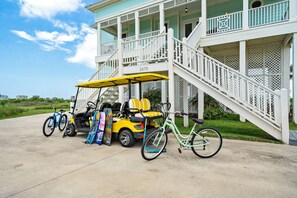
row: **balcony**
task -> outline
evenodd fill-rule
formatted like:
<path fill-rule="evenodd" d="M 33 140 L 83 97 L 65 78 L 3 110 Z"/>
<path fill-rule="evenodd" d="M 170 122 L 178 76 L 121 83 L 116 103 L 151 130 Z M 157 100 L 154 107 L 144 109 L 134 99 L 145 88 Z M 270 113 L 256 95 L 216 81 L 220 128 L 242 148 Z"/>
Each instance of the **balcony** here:
<path fill-rule="evenodd" d="M 101 56 L 110 55 L 118 48 L 118 41 L 116 40 L 114 41 L 102 43 L 100 44 L 101 46 Z M 158 29 L 157 31 L 147 32 L 148 33 L 139 34 L 139 39 L 142 39 L 158 35 L 160 32 Z M 126 42 L 135 40 L 136 38 L 135 36 L 131 36 L 129 37 L 123 38 L 123 41 Z"/>
<path fill-rule="evenodd" d="M 270 4 L 256 8 L 250 9 L 248 11 L 248 27 L 251 28 L 283 22 L 289 20 L 289 0 L 276 3 Z M 241 30 L 243 29 L 243 11 L 240 11 L 232 13 L 227 13 L 224 15 L 214 17 L 207 19 L 207 23 L 206 32 L 207 35 L 212 35 Z"/>

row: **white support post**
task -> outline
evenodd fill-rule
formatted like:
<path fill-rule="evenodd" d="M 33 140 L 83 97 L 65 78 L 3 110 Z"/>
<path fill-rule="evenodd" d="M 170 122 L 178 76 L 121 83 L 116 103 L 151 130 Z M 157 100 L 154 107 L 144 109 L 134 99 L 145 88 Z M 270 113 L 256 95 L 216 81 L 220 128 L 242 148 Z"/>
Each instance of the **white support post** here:
<path fill-rule="evenodd" d="M 205 0 L 201 0 L 201 17 L 202 23 L 201 23 L 203 30 L 202 36 L 206 36 L 207 19 L 207 1 Z"/>
<path fill-rule="evenodd" d="M 275 121 L 276 123 L 281 125 L 281 106 L 280 99 L 279 95 L 281 94 L 280 91 L 281 90 L 275 90 L 275 93 L 278 95 L 274 97 L 274 107 Z"/>
<path fill-rule="evenodd" d="M 204 92 L 198 88 L 198 119 L 203 119 L 204 109 Z"/>
<path fill-rule="evenodd" d="M 166 103 L 167 101 L 167 90 L 166 81 L 162 81 L 161 84 L 162 88 L 161 86 L 162 90 L 161 88 L 161 99 L 162 103 Z"/>
<path fill-rule="evenodd" d="M 101 42 L 102 44 L 101 37 L 101 25 L 99 21 L 97 24 L 97 56 L 100 56 L 101 54 Z"/>
<path fill-rule="evenodd" d="M 135 36 L 136 40 L 139 39 L 140 30 L 140 26 L 139 13 L 137 10 L 135 13 Z"/>
<path fill-rule="evenodd" d="M 243 0 L 243 6 L 242 21 L 243 19 L 242 23 L 243 27 L 242 25 L 243 30 L 245 30 L 249 28 L 248 23 L 249 18 L 248 16 L 249 4 L 249 0 Z"/>
<path fill-rule="evenodd" d="M 185 80 L 183 80 L 183 109 L 184 113 L 188 114 L 189 113 L 188 102 L 188 82 Z M 189 117 L 188 115 L 184 115 L 183 120 L 184 127 L 188 127 L 189 125 Z"/>
<path fill-rule="evenodd" d="M 137 40 L 139 39 L 140 29 L 140 24 L 139 13 L 137 10 L 135 13 L 135 39 Z M 138 99 L 139 95 L 139 87 L 137 83 L 134 87 L 135 95 Z M 137 45 L 136 47 L 138 48 L 136 50 L 140 49 L 140 46 Z"/>
<path fill-rule="evenodd" d="M 289 3 L 289 11 L 290 15 L 289 18 L 290 16 L 289 20 L 291 21 L 296 19 L 296 8 L 297 10 L 296 5 L 296 0 L 290 0 Z"/>
<path fill-rule="evenodd" d="M 242 75 L 246 75 L 246 41 L 240 41 L 240 55 L 239 60 L 240 58 L 240 64 L 239 71 Z M 244 102 L 246 98 L 246 86 L 243 80 L 242 82 L 241 80 L 240 85 L 240 97 Z M 245 118 L 240 115 L 240 120 L 241 122 L 245 122 L 246 121 Z"/>
<path fill-rule="evenodd" d="M 281 50 L 282 52 L 281 56 L 282 56 L 281 73 L 281 88 L 285 88 L 287 90 L 288 96 L 288 100 L 290 97 L 290 49 L 289 45 L 284 45 Z M 290 105 L 289 101 L 287 102 L 288 106 Z"/>
<path fill-rule="evenodd" d="M 174 74 L 173 67 L 174 49 L 173 35 L 173 30 L 171 27 L 168 31 L 168 68 L 169 86 L 169 103 L 171 103 L 171 107 L 170 111 L 173 112 L 175 111 L 175 97 L 174 92 L 175 94 L 174 83 Z M 173 122 L 175 122 L 175 117 L 173 113 L 170 117 L 171 117 Z"/>
<path fill-rule="evenodd" d="M 159 22 L 160 22 L 159 24 L 159 28 L 160 32 L 163 32 L 165 29 L 165 25 L 164 27 L 165 23 L 165 18 L 164 5 L 162 2 L 159 6 L 159 19 L 160 17 Z"/>
<path fill-rule="evenodd" d="M 297 33 L 294 33 L 293 38 L 293 43 L 292 47 L 293 53 L 292 52 L 293 56 L 292 58 L 293 62 L 293 119 L 294 123 L 297 123 Z"/>
<path fill-rule="evenodd" d="M 288 101 L 288 97 L 287 90 L 285 89 L 281 89 L 280 105 L 281 107 L 281 121 L 282 137 L 282 141 L 287 144 L 289 144 L 289 114 L 287 102 Z"/>
<path fill-rule="evenodd" d="M 117 29 L 118 45 L 118 50 L 119 66 L 119 76 L 122 76 L 123 74 L 123 58 L 122 41 L 122 28 L 121 19 L 119 16 L 117 19 Z M 122 103 L 124 102 L 124 88 L 123 86 L 119 86 L 119 102 Z"/>
<path fill-rule="evenodd" d="M 198 119 L 203 119 L 204 111 L 204 92 L 197 87 L 198 89 L 198 106 L 197 104 L 198 108 Z M 203 48 L 198 48 L 198 52 L 199 51 L 203 53 L 204 52 Z M 203 64 L 203 62 L 200 63 Z M 202 68 L 202 67 L 203 66 L 199 67 Z"/>

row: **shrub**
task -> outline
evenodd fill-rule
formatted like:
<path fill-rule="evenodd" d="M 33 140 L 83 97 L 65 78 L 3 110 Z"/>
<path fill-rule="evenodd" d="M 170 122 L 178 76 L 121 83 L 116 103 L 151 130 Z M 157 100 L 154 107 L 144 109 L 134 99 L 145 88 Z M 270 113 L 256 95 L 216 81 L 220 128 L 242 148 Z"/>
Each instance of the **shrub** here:
<path fill-rule="evenodd" d="M 161 91 L 160 89 L 152 88 L 150 89 L 148 89 L 148 91 L 143 93 L 143 96 L 144 98 L 148 98 L 150 101 L 152 106 L 156 106 L 157 104 L 161 102 Z"/>
<path fill-rule="evenodd" d="M 26 111 L 27 110 L 18 107 L 12 106 L 0 106 L 0 118 L 11 117 L 17 115 L 18 115 Z"/>

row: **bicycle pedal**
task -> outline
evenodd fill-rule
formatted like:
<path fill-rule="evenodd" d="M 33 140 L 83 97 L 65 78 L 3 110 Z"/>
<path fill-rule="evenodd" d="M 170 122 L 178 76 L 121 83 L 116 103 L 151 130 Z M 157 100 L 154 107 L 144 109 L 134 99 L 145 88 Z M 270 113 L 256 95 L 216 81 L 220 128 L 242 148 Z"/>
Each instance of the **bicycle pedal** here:
<path fill-rule="evenodd" d="M 182 152 L 180 148 L 178 148 L 179 153 L 181 154 Z"/>

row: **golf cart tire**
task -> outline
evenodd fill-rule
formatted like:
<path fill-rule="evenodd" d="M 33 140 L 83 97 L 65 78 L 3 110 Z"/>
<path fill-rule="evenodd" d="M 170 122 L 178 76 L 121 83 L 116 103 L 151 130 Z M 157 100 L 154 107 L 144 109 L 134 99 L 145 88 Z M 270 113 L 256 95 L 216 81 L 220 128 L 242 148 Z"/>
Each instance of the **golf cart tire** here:
<path fill-rule="evenodd" d="M 133 135 L 131 131 L 126 129 L 122 131 L 121 131 L 119 135 L 119 139 L 120 143 L 123 147 L 131 147 L 135 144 L 135 140 Z"/>
<path fill-rule="evenodd" d="M 76 136 L 77 132 L 75 130 L 75 126 L 73 124 L 69 124 L 67 128 L 66 127 L 66 132 L 67 136 L 72 137 Z"/>

